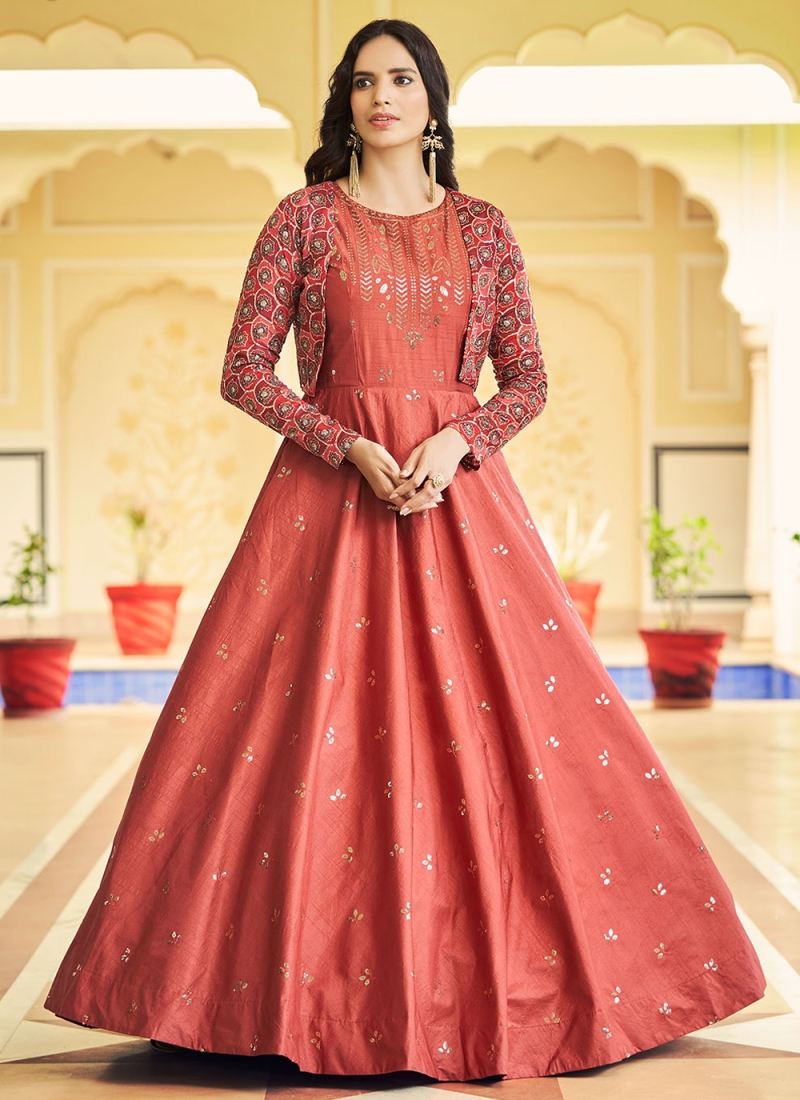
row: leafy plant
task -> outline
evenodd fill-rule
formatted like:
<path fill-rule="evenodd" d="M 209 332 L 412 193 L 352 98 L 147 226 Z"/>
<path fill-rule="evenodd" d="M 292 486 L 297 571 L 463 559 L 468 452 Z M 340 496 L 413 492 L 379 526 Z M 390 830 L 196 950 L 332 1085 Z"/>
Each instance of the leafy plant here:
<path fill-rule="evenodd" d="M 47 560 L 46 538 L 43 533 L 33 531 L 25 525 L 26 543 L 13 543 L 12 568 L 7 572 L 12 581 L 11 595 L 2 601 L 2 605 L 25 607 L 28 633 L 32 634 L 35 621 L 33 606 L 42 601 L 48 576 L 56 572 L 56 568 Z"/>
<path fill-rule="evenodd" d="M 539 531 L 549 555 L 553 561 L 559 574 L 564 581 L 575 581 L 589 564 L 604 554 L 609 546 L 602 538 L 610 518 L 610 512 L 607 508 L 598 516 L 589 531 L 579 526 L 577 503 L 571 498 L 567 504 L 565 515 L 558 528 L 551 514 L 543 515 L 538 524 Z"/>
<path fill-rule="evenodd" d="M 688 630 L 693 599 L 698 590 L 707 585 L 713 571 L 708 559 L 711 552 L 722 553 L 722 548 L 713 537 L 710 523 L 706 517 L 685 517 L 681 523 L 673 526 L 667 525 L 657 508 L 652 507 L 643 522 L 646 534 L 646 548 L 650 558 L 651 575 L 655 582 L 656 598 L 667 605 L 666 628 L 677 631 Z"/>
<path fill-rule="evenodd" d="M 122 514 L 126 522 L 128 535 L 133 550 L 137 583 L 146 583 L 154 559 L 159 550 L 164 546 L 168 538 L 168 531 L 155 516 L 154 512 L 145 505 L 128 502 L 122 506 Z"/>

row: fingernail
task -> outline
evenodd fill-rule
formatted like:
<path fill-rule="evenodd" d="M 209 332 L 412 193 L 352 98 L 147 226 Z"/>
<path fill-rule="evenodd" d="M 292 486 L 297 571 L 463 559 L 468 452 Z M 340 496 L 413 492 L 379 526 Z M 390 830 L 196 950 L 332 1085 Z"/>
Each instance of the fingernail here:
<path fill-rule="evenodd" d="M 399 514 L 402 516 L 408 515 L 410 513 L 411 509 L 409 507 L 405 507 L 400 510 Z"/>
<path fill-rule="evenodd" d="M 400 476 L 404 477 L 408 477 L 409 471 L 405 469 L 404 469 L 400 471 Z"/>
<path fill-rule="evenodd" d="M 436 500 L 441 502 L 444 499 L 442 494 L 440 492 L 436 498 L 435 497 Z"/>

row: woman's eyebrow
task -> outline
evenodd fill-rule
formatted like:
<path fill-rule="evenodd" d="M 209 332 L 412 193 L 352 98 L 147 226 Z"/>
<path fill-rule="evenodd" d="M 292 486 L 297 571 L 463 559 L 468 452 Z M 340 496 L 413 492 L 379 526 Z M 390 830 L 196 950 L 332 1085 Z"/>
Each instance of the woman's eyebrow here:
<path fill-rule="evenodd" d="M 393 68 L 387 71 L 392 74 L 399 73 L 417 73 L 414 68 L 407 67 L 405 68 Z M 372 72 L 364 71 L 357 71 L 352 74 L 354 78 L 364 76 L 370 77 L 376 75 Z"/>

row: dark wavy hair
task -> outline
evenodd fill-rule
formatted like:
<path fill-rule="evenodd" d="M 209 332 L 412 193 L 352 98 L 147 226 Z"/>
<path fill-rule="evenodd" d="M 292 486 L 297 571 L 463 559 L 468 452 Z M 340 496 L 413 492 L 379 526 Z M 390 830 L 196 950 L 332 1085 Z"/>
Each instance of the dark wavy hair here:
<path fill-rule="evenodd" d="M 436 176 L 439 183 L 448 188 L 458 189 L 453 165 L 454 139 L 448 116 L 449 104 L 449 83 L 445 67 L 433 43 L 416 25 L 400 19 L 376 19 L 366 25 L 352 37 L 342 58 L 328 81 L 329 93 L 319 128 L 319 146 L 305 163 L 307 185 L 348 176 L 350 151 L 346 144 L 352 119 L 350 99 L 353 72 L 358 53 L 367 42 L 382 35 L 392 36 L 402 43 L 414 59 L 428 95 L 430 117 L 437 119 L 437 133 L 444 141 L 444 149 L 436 153 Z M 422 151 L 424 168 L 428 170 L 428 151 Z"/>

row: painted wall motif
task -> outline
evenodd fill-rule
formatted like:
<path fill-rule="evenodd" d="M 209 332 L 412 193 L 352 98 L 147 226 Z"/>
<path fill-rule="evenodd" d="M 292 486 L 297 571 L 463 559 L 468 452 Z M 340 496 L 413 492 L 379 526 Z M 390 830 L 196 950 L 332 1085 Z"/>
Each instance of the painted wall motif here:
<path fill-rule="evenodd" d="M 185 584 L 184 605 L 190 607 L 204 606 L 234 545 L 267 470 L 273 449 L 273 435 L 220 400 L 220 350 L 226 339 L 231 316 L 229 304 L 170 284 L 155 293 L 136 293 L 101 312 L 75 345 L 73 360 L 63 375 L 65 393 L 62 405 L 63 472 L 61 497 L 64 531 L 65 597 L 73 608 L 94 609 L 104 606 L 103 583 L 134 583 L 133 562 L 119 515 L 121 505 L 129 501 L 152 508 L 170 536 L 156 558 L 151 581 Z"/>

